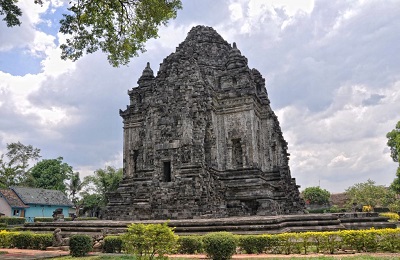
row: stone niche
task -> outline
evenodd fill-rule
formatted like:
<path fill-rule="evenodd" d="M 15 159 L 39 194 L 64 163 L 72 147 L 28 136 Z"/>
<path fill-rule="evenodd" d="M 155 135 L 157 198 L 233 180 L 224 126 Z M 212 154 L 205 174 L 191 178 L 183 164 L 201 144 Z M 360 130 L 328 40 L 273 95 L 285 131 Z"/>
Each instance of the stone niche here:
<path fill-rule="evenodd" d="M 136 87 L 128 91 L 130 102 L 126 109 L 120 112 L 124 126 L 123 160 L 124 176 L 117 191 L 108 194 L 107 218 L 117 220 L 166 219 L 209 218 L 260 215 L 297 214 L 304 212 L 304 202 L 299 196 L 299 187 L 291 176 L 288 164 L 287 142 L 283 138 L 277 117 L 271 109 L 265 85 L 265 80 L 257 69 L 249 69 L 247 60 L 234 43 L 229 45 L 212 27 L 195 26 L 188 34 L 185 40 L 177 47 L 175 52 L 166 57 L 161 64 L 156 77 L 148 63 Z"/>

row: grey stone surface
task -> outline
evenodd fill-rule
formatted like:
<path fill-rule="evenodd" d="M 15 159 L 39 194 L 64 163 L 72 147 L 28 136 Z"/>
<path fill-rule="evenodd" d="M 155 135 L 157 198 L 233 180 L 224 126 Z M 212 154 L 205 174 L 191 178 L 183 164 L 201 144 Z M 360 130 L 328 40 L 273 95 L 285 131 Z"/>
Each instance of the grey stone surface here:
<path fill-rule="evenodd" d="M 188 34 L 186 39 L 177 47 L 175 52 L 164 58 L 156 77 L 148 63 L 138 81 L 138 86 L 128 91 L 130 102 L 126 109 L 120 112 L 124 125 L 124 176 L 117 191 L 108 195 L 107 215 L 109 219 L 118 220 L 210 218 L 237 216 L 299 214 L 304 210 L 304 202 L 299 196 L 298 187 L 291 176 L 288 164 L 287 142 L 284 140 L 278 120 L 271 108 L 265 85 L 265 80 L 257 70 L 248 68 L 247 59 L 241 53 L 234 42 L 232 47 L 212 27 L 196 26 Z"/>

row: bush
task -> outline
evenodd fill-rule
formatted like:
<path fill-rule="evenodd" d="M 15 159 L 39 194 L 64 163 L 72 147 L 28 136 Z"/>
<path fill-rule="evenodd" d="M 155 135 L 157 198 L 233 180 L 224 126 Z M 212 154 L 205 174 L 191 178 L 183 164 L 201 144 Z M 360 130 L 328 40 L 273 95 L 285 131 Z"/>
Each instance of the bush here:
<path fill-rule="evenodd" d="M 71 256 L 75 257 L 79 257 L 84 256 L 89 252 L 91 251 L 92 247 L 92 238 L 87 235 L 74 235 L 70 237 L 70 252 Z"/>
<path fill-rule="evenodd" d="M 79 217 L 74 220 L 81 221 L 85 221 L 98 220 L 98 218 L 96 217 Z"/>
<path fill-rule="evenodd" d="M 0 247 L 3 248 L 9 248 L 14 247 L 13 240 L 13 236 L 17 233 L 15 232 L 10 232 L 3 230 L 1 231 L 0 232 Z"/>
<path fill-rule="evenodd" d="M 214 233 L 210 233 L 204 236 L 203 238 L 204 250 L 209 258 L 219 260 L 231 259 L 232 255 L 236 252 L 237 241 L 233 234 L 228 232 L 216 232 Z"/>
<path fill-rule="evenodd" d="M 44 250 L 48 247 L 52 246 L 52 244 L 53 234 L 34 234 L 32 238 L 32 248 L 35 249 Z"/>
<path fill-rule="evenodd" d="M 35 217 L 34 220 L 34 222 L 52 222 L 55 220 L 51 217 Z"/>
<path fill-rule="evenodd" d="M 25 218 L 21 217 L 1 217 L 0 219 L 0 223 L 4 223 L 8 225 L 23 225 L 25 222 Z"/>
<path fill-rule="evenodd" d="M 54 221 L 53 217 L 35 217 L 34 220 L 34 222 L 52 222 Z M 72 221 L 72 218 L 70 217 L 64 217 L 64 221 Z"/>
<path fill-rule="evenodd" d="M 174 252 L 177 245 L 178 236 L 174 234 L 173 229 L 167 225 L 167 223 L 162 224 L 132 224 L 128 226 L 127 232 L 122 237 L 124 248 L 127 253 L 135 254 L 138 258 L 143 259 L 153 259 L 156 254 L 161 258 L 166 254 Z"/>
<path fill-rule="evenodd" d="M 395 221 L 393 222 L 399 221 L 399 214 L 395 213 L 387 212 L 389 213 L 381 213 L 378 215 L 389 218 L 391 222 L 392 221 Z"/>
<path fill-rule="evenodd" d="M 120 253 L 122 249 L 123 242 L 120 236 L 106 236 L 104 239 L 103 251 L 106 253 Z"/>
<path fill-rule="evenodd" d="M 7 225 L 6 223 L 0 223 L 0 229 L 4 229 L 8 226 Z"/>
<path fill-rule="evenodd" d="M 33 247 L 32 243 L 33 239 L 33 233 L 29 232 L 21 232 L 14 235 L 13 239 L 14 245 L 14 246 L 20 249 L 29 249 Z"/>
<path fill-rule="evenodd" d="M 267 236 L 257 235 L 246 235 L 242 236 L 239 236 L 238 240 L 240 248 L 245 252 L 249 254 L 253 254 L 255 253 L 259 254 L 265 252 L 268 247 L 268 238 Z"/>
<path fill-rule="evenodd" d="M 192 254 L 199 253 L 203 252 L 203 245 L 202 238 L 199 236 L 180 236 L 178 240 L 178 247 L 179 253 L 186 254 Z"/>

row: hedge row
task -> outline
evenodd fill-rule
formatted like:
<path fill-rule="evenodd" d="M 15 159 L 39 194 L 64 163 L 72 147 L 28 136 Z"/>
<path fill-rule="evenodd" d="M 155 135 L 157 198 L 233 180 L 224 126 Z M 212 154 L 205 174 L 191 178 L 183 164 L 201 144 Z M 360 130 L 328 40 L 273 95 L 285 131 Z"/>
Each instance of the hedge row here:
<path fill-rule="evenodd" d="M 256 253 L 289 254 L 298 253 L 306 254 L 310 252 L 321 253 L 333 253 L 345 250 L 352 250 L 360 252 L 400 252 L 400 229 L 371 229 L 369 230 L 352 230 L 325 232 L 314 232 L 292 233 L 257 235 L 235 235 L 238 252 L 253 254 Z M 178 252 L 182 254 L 188 254 L 202 253 L 207 252 L 204 243 L 204 236 L 180 236 L 178 240 Z M 104 251 L 108 253 L 121 252 L 122 244 L 122 239 L 117 236 L 105 237 Z M 219 237 L 220 242 L 225 240 Z M 217 232 L 221 234 L 227 232 Z"/>
<path fill-rule="evenodd" d="M 232 240 L 232 234 L 225 232 L 210 233 L 204 236 L 180 236 L 178 242 L 178 252 L 185 254 L 201 253 L 205 252 L 212 258 L 211 254 L 215 254 L 225 251 L 228 256 L 231 253 L 233 248 L 237 248 L 238 253 L 242 252 L 251 254 L 258 253 L 288 254 L 299 253 L 306 254 L 310 252 L 323 253 L 335 253 L 344 250 L 352 250 L 360 252 L 400 252 L 400 229 L 371 229 L 369 230 L 352 230 L 325 232 L 314 232 L 255 235 L 236 235 Z M 43 249 L 52 245 L 52 234 L 35 234 L 31 232 L 14 232 L 0 231 L 0 248 L 16 248 Z M 120 253 L 123 247 L 123 241 L 122 236 L 107 236 L 104 241 L 104 251 L 108 253 Z M 89 244 L 79 242 L 78 245 Z"/>
<path fill-rule="evenodd" d="M 3 223 L 7 225 L 23 225 L 25 222 L 25 218 L 21 217 L 1 217 L 0 219 L 0 223 Z"/>
<path fill-rule="evenodd" d="M 51 217 L 35 217 L 34 220 L 34 222 L 52 222 L 55 220 Z M 98 218 L 94 217 L 79 217 L 74 219 L 77 221 L 85 221 L 94 220 L 98 220 Z M 65 216 L 64 221 L 71 221 L 74 220 L 70 217 L 66 217 Z"/>
<path fill-rule="evenodd" d="M 29 249 L 33 249 L 44 250 L 48 247 L 52 245 L 53 234 L 37 234 L 30 232 L 10 232 L 2 230 L 0 233 L 0 248 L 12 248 Z"/>

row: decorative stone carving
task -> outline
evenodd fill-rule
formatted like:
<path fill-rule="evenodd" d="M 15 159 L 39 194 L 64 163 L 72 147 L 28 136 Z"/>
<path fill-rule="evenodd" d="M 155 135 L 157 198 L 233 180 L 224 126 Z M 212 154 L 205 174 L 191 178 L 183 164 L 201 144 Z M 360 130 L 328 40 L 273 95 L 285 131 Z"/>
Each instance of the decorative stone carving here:
<path fill-rule="evenodd" d="M 234 43 L 232 47 L 212 27 L 196 26 L 188 34 L 187 38 L 176 48 L 176 52 L 167 56 L 161 64 L 155 78 L 149 63 L 138 81 L 138 87 L 129 90 L 130 104 L 125 111 L 119 110 L 124 124 L 124 177 L 117 191 L 108 195 L 109 203 L 107 207 L 108 218 L 119 220 L 150 219 L 173 219 L 285 214 L 303 213 L 304 205 L 295 182 L 291 177 L 288 162 L 287 144 L 282 135 L 278 120 L 271 108 L 265 85 L 265 80 L 257 69 L 249 69 L 247 60 Z"/>

